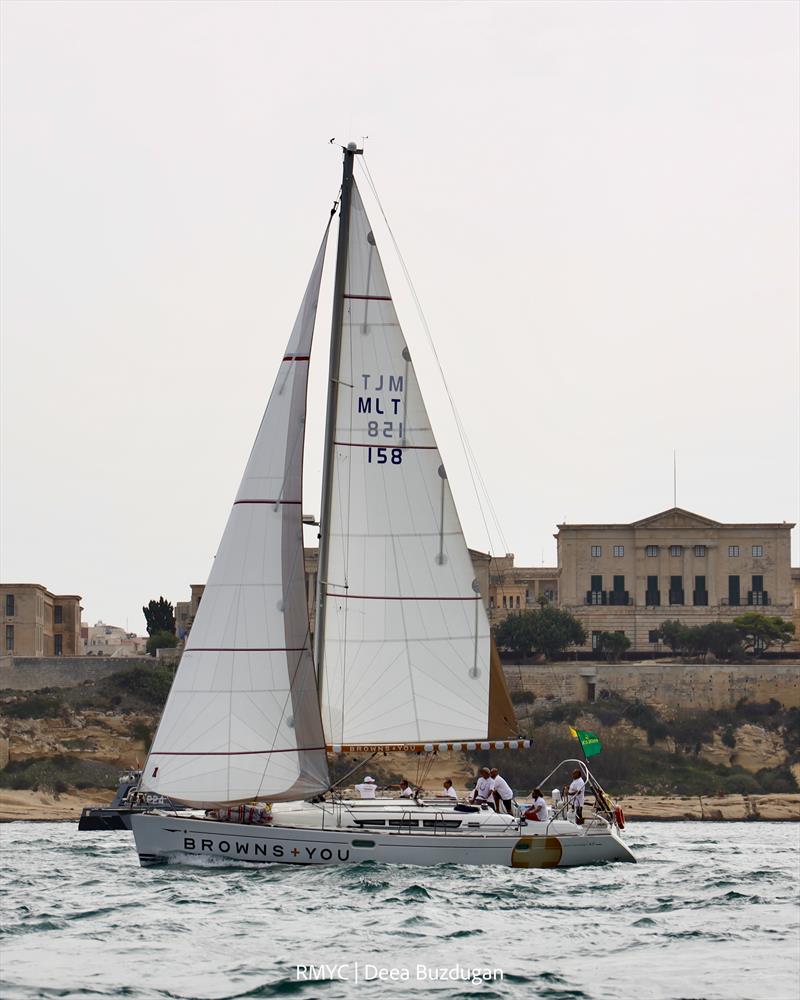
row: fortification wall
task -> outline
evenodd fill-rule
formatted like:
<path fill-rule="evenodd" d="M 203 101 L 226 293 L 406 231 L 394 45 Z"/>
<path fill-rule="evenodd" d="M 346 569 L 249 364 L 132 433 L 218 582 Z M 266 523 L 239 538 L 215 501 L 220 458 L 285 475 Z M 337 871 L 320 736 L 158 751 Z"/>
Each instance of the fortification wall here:
<path fill-rule="evenodd" d="M 35 690 L 47 687 L 62 688 L 77 686 L 88 680 L 97 680 L 135 665 L 155 665 L 156 661 L 149 657 L 14 657 L 0 657 L 0 689 Z"/>
<path fill-rule="evenodd" d="M 553 698 L 563 701 L 584 701 L 600 698 L 603 690 L 663 708 L 719 709 L 733 707 L 742 697 L 754 702 L 766 702 L 773 697 L 785 707 L 800 707 L 800 664 L 686 664 L 664 663 L 595 663 L 585 662 L 524 665 L 503 664 L 510 690 L 528 689 L 538 698 Z"/>

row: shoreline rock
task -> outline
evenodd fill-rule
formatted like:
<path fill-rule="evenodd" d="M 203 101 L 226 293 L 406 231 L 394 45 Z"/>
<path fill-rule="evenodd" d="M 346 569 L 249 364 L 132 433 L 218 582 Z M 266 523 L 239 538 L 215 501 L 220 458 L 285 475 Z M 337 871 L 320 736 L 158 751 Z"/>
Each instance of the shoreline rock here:
<path fill-rule="evenodd" d="M 624 796 L 617 798 L 627 820 L 636 821 L 800 821 L 800 792 L 777 794 L 708 796 Z"/>

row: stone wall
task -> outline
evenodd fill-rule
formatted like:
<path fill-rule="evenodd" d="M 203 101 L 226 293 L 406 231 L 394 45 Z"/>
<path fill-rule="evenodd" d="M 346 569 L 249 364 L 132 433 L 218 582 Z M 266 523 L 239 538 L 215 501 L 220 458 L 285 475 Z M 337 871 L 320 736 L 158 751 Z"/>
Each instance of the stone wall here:
<path fill-rule="evenodd" d="M 585 662 L 521 665 L 503 664 L 511 691 L 523 689 L 532 691 L 537 699 L 552 698 L 562 701 L 583 701 L 599 699 L 603 690 L 663 708 L 723 709 L 733 707 L 742 697 L 754 702 L 766 702 L 775 697 L 784 707 L 800 707 L 800 664 L 716 664 L 632 663 L 612 664 Z"/>
<path fill-rule="evenodd" d="M 0 689 L 35 690 L 47 687 L 63 688 L 76 686 L 88 680 L 96 680 L 139 664 L 155 666 L 156 661 L 149 657 L 97 657 L 93 656 L 79 657 L 6 657 L 0 657 Z"/>

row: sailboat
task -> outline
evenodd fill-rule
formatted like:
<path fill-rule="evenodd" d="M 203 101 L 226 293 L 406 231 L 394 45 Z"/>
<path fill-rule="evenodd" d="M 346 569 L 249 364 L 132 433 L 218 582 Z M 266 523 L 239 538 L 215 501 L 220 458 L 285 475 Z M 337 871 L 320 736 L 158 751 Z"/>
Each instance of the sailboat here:
<path fill-rule="evenodd" d="M 308 371 L 331 215 L 143 773 L 140 791 L 179 803 L 181 811 L 154 809 L 131 817 L 140 864 L 193 863 L 231 859 L 257 864 L 458 863 L 544 868 L 633 858 L 611 816 L 582 825 L 563 815 L 542 822 L 425 797 L 349 799 L 332 787 L 327 753 L 374 754 L 389 750 L 431 754 L 446 750 L 515 750 L 531 745 L 519 737 L 481 595 L 445 471 L 354 173 L 357 146 L 351 142 L 344 151 L 333 301 L 314 639 L 312 646 L 304 568 L 302 475 Z"/>

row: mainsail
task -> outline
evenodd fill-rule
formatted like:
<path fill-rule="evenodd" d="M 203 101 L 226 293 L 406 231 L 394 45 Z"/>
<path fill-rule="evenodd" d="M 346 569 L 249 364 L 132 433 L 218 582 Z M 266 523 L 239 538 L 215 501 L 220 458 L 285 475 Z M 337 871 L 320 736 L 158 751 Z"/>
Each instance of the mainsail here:
<path fill-rule="evenodd" d="M 143 774 L 142 789 L 162 794 L 187 804 L 200 806 L 256 799 L 286 800 L 310 797 L 328 788 L 328 772 L 311 649 L 304 572 L 301 491 L 308 366 L 327 237 L 327 228 L 308 286 L 200 604 Z"/>
<path fill-rule="evenodd" d="M 411 359 L 392 301 L 375 240 L 359 193 L 353 181 L 349 223 L 341 350 L 330 377 L 338 382 L 333 448 L 330 510 L 321 530 L 326 547 L 323 617 L 321 707 L 326 735 L 330 744 L 392 744 L 486 739 L 490 678 L 489 627 L 480 591 Z"/>

